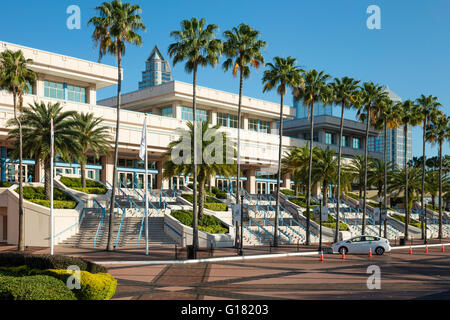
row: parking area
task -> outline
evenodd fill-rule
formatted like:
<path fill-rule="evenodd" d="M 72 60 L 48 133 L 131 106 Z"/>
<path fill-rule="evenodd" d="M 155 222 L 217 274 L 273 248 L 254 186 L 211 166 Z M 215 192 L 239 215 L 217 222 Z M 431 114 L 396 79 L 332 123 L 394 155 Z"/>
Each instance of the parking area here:
<path fill-rule="evenodd" d="M 347 255 L 345 260 L 338 254 L 325 254 L 324 261 L 320 261 L 318 256 L 289 257 L 285 258 L 202 264 L 182 265 L 133 266 L 127 265 L 108 266 L 109 272 L 118 279 L 118 288 L 114 299 L 128 300 L 151 299 L 175 300 L 190 299 L 200 300 L 227 299 L 253 300 L 268 299 L 428 299 L 450 299 L 450 252 L 441 252 L 440 247 L 431 247 L 428 253 L 421 249 L 414 250 L 412 256 L 407 249 L 398 250 L 382 256 Z M 368 266 L 379 266 L 381 289 L 368 289 L 367 282 L 372 273 L 368 273 Z"/>

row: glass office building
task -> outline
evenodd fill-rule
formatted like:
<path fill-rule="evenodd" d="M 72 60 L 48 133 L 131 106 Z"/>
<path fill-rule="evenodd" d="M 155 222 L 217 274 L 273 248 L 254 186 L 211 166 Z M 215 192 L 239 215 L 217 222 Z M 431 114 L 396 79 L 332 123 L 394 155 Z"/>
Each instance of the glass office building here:
<path fill-rule="evenodd" d="M 168 61 L 164 59 L 162 55 L 157 46 L 155 46 L 146 62 L 146 70 L 142 72 L 142 80 L 139 84 L 139 90 L 141 90 L 169 82 L 173 80 L 172 78 L 170 65 Z"/>

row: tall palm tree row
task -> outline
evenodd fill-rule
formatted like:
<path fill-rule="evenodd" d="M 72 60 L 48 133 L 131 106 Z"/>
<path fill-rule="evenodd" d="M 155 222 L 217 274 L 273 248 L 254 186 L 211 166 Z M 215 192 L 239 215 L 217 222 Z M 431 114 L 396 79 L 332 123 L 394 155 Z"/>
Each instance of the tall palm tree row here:
<path fill-rule="evenodd" d="M 280 109 L 279 132 L 279 152 L 278 157 L 277 180 L 276 203 L 274 240 L 274 247 L 278 246 L 278 229 L 279 207 L 279 197 L 280 189 L 281 169 L 282 147 L 283 119 L 284 97 L 288 88 L 292 88 L 295 95 L 299 87 L 303 88 L 303 79 L 301 75 L 301 69 L 295 65 L 296 59 L 291 57 L 283 58 L 279 57 L 275 57 L 272 63 L 267 63 L 268 69 L 264 73 L 262 80 L 264 85 L 263 92 L 269 91 L 275 89 L 280 96 Z"/>
<path fill-rule="evenodd" d="M 113 251 L 113 232 L 115 199 L 117 182 L 118 143 L 120 126 L 121 93 L 122 75 L 122 58 L 126 52 L 126 44 L 142 45 L 142 39 L 138 32 L 147 30 L 142 20 L 140 6 L 127 3 L 117 0 L 110 2 L 103 2 L 102 5 L 95 8 L 99 15 L 94 17 L 89 20 L 88 25 L 92 24 L 95 28 L 93 32 L 92 39 L 99 48 L 99 62 L 106 53 L 114 55 L 117 59 L 118 71 L 117 101 L 116 111 L 117 115 L 115 138 L 113 178 L 112 189 L 109 212 L 109 225 L 108 232 L 107 251 Z"/>
<path fill-rule="evenodd" d="M 404 157 L 405 179 L 404 181 L 405 185 L 405 189 L 408 190 L 408 170 L 405 169 L 408 168 L 407 162 L 408 148 L 408 128 L 409 126 L 413 127 L 419 124 L 421 120 L 421 111 L 418 106 L 411 100 L 405 100 L 407 101 L 397 103 L 394 108 L 396 109 L 399 119 L 400 124 L 403 125 L 403 131 L 405 139 L 404 144 Z M 404 202 L 405 210 L 405 230 L 404 235 L 406 240 L 410 239 L 409 238 L 409 227 L 410 209 L 408 197 L 409 196 L 408 192 L 405 192 L 405 198 Z"/>
<path fill-rule="evenodd" d="M 243 83 L 244 79 L 248 79 L 250 75 L 250 67 L 259 68 L 260 65 L 265 63 L 264 58 L 261 52 L 266 46 L 266 42 L 258 39 L 260 34 L 260 32 L 245 24 L 241 23 L 238 27 L 225 31 L 224 34 L 226 40 L 223 44 L 223 51 L 227 58 L 223 64 L 223 69 L 227 72 L 231 67 L 233 76 L 236 77 L 239 71 L 239 89 L 238 112 L 238 129 L 237 158 L 236 193 L 236 204 L 240 204 L 240 149 L 241 141 L 240 136 L 241 122 L 241 115 L 243 88 Z"/>
<path fill-rule="evenodd" d="M 341 166 L 342 146 L 342 142 L 344 123 L 344 112 L 346 108 L 350 108 L 354 104 L 359 87 L 358 88 L 359 81 L 346 77 L 341 78 L 343 79 L 335 78 L 333 83 L 331 83 L 331 87 L 333 91 L 333 99 L 335 103 L 341 105 L 341 112 L 340 129 L 338 139 L 339 150 L 338 153 L 337 185 L 337 192 L 336 225 L 335 235 L 334 239 L 336 243 L 338 240 L 339 229 L 340 215 L 340 204 L 341 190 L 340 186 L 341 182 Z"/>
<path fill-rule="evenodd" d="M 441 240 L 443 235 L 442 214 L 442 198 L 443 194 L 442 183 L 443 178 L 442 163 L 442 148 L 444 141 L 450 140 L 450 116 L 446 116 L 442 111 L 438 110 L 432 116 L 431 121 L 431 125 L 427 129 L 426 137 L 428 141 L 439 144 L 439 195 L 438 199 L 439 209 L 439 229 L 438 236 Z"/>
<path fill-rule="evenodd" d="M 356 103 L 358 110 L 357 114 L 360 118 L 361 121 L 366 123 L 366 131 L 364 149 L 364 158 L 368 159 L 369 131 L 372 121 L 375 123 L 377 112 L 382 106 L 381 102 L 387 95 L 383 87 L 372 82 L 364 82 Z M 366 218 L 367 188 L 368 172 L 368 161 L 365 162 L 364 179 L 364 191 L 363 202 L 362 225 L 362 234 L 365 234 Z"/>
<path fill-rule="evenodd" d="M 28 67 L 34 61 L 25 58 L 21 50 L 17 51 L 5 50 L 0 55 L 0 88 L 12 92 L 13 97 L 14 115 L 14 120 L 17 124 L 18 128 L 19 154 L 19 222 L 18 245 L 19 251 L 25 251 L 24 238 L 24 222 L 23 199 L 23 179 L 24 181 L 22 166 L 23 168 L 23 144 L 22 123 L 20 119 L 20 115 L 23 110 L 23 93 L 30 93 L 28 85 L 32 85 L 37 78 L 37 74 Z M 19 107 L 19 115 L 18 113 L 17 107 Z"/>
<path fill-rule="evenodd" d="M 310 153 L 308 171 L 308 177 L 306 201 L 307 203 L 306 244 L 310 246 L 310 213 L 311 189 L 312 167 L 314 143 L 314 108 L 316 103 L 321 103 L 325 106 L 333 102 L 332 93 L 332 89 L 327 85 L 327 81 L 330 79 L 330 75 L 324 73 L 323 71 L 312 70 L 303 72 L 303 81 L 302 85 L 297 87 L 297 89 L 294 93 L 294 99 L 297 101 L 302 101 L 304 106 L 308 107 L 308 114 L 311 120 L 310 139 Z"/>
<path fill-rule="evenodd" d="M 197 110 L 196 91 L 198 67 L 205 67 L 209 65 L 213 67 L 219 62 L 219 57 L 223 50 L 223 44 L 219 39 L 215 39 L 215 33 L 218 29 L 218 25 L 212 24 L 206 25 L 206 20 L 203 18 L 199 20 L 195 17 L 190 20 L 183 20 L 181 23 L 181 30 L 171 32 L 169 35 L 177 41 L 169 45 L 168 52 L 173 61 L 174 65 L 185 60 L 185 70 L 189 73 L 193 73 L 193 100 L 192 104 L 193 116 L 193 135 L 195 143 L 193 145 L 193 164 L 192 168 L 193 180 L 193 246 L 197 251 L 198 247 L 198 227 L 197 204 L 197 186 L 198 180 L 197 163 L 201 162 L 199 158 L 202 155 L 198 153 L 199 146 L 201 142 L 197 132 L 202 126 L 196 122 Z"/>
<path fill-rule="evenodd" d="M 422 116 L 423 126 L 423 155 L 421 160 L 422 162 L 422 176 L 421 199 L 421 206 L 422 210 L 425 210 L 424 197 L 425 189 L 426 169 L 425 171 L 426 161 L 426 133 L 429 123 L 431 117 L 441 105 L 438 101 L 438 97 L 433 97 L 432 95 L 426 96 L 422 94 L 415 102 L 419 105 Z M 422 235 L 422 239 L 426 237 L 426 226 L 424 226 L 425 219 L 422 219 L 421 224 Z"/>

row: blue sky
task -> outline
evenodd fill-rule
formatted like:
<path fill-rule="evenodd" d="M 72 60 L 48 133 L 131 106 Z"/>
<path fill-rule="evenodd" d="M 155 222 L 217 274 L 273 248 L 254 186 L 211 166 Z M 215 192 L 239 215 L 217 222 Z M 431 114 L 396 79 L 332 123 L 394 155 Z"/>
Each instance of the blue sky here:
<path fill-rule="evenodd" d="M 224 31 L 244 22 L 261 31 L 261 36 L 268 44 L 264 54 L 267 62 L 276 56 L 292 56 L 298 59 L 298 65 L 304 68 L 323 70 L 334 77 L 348 76 L 364 81 L 372 81 L 388 86 L 404 99 L 415 99 L 422 94 L 438 96 L 446 113 L 450 113 L 450 94 L 448 76 L 450 72 L 450 0 L 421 1 L 391 0 L 387 1 L 373 0 L 327 0 L 313 1 L 299 0 L 289 1 L 243 0 L 213 1 L 209 0 L 165 1 L 129 0 L 142 7 L 144 21 L 148 30 L 143 35 L 143 47 L 128 47 L 123 63 L 125 70 L 123 88 L 124 92 L 137 90 L 146 59 L 156 43 L 167 58 L 167 48 L 171 41 L 169 33 L 180 28 L 181 20 L 193 17 L 205 17 L 208 23 L 216 23 L 220 28 L 220 37 Z M 102 2 L 94 0 L 23 0 L 18 2 L 3 1 L 0 16 L 0 40 L 94 61 L 98 60 L 98 52 L 91 40 L 92 28 L 86 23 L 95 13 L 94 7 Z M 237 92 L 239 82 L 219 67 L 199 71 L 198 84 L 221 90 Z M 279 103 L 279 97 L 274 93 L 262 93 L 261 77 L 263 68 L 253 72 L 250 78 L 244 85 L 244 94 L 250 96 Z M 74 4 L 81 8 L 81 30 L 69 30 L 66 26 L 66 7 Z M 369 5 L 378 5 L 381 10 L 381 30 L 369 30 L 366 26 L 367 15 L 366 10 Z M 421 156 L 422 128 L 413 129 L 413 156 Z M 182 64 L 173 67 L 173 75 L 176 80 L 191 82 L 193 77 L 185 72 Z M 99 98 L 113 96 L 117 88 L 113 87 L 99 92 Z M 427 156 L 437 155 L 437 148 L 427 146 Z M 105 57 L 101 62 L 112 65 L 116 63 L 112 57 Z M 450 143 L 444 145 L 444 154 L 450 154 Z M 345 117 L 352 118 L 354 113 L 348 111 Z M 291 105 L 291 97 L 286 98 Z"/>

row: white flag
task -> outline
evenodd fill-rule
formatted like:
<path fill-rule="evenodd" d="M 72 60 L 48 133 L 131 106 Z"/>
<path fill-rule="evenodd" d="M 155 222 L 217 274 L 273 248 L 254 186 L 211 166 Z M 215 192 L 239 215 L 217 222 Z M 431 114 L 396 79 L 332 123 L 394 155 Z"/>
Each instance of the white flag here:
<path fill-rule="evenodd" d="M 142 135 L 140 148 L 139 157 L 141 160 L 145 160 L 145 155 L 147 151 L 147 117 L 145 117 L 144 123 L 142 131 Z"/>

